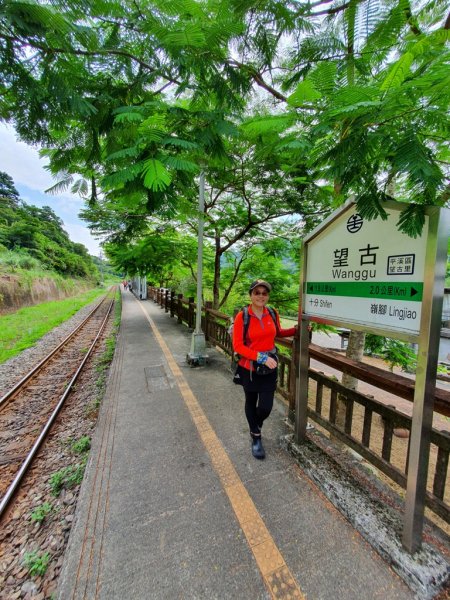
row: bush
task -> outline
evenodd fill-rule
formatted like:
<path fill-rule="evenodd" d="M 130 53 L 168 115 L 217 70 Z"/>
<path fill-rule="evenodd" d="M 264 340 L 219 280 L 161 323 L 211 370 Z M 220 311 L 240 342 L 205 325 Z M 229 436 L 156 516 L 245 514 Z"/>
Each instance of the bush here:
<path fill-rule="evenodd" d="M 2 265 L 9 270 L 14 271 L 18 269 L 29 270 L 43 270 L 43 266 L 41 262 L 23 250 L 11 250 L 3 251 L 0 247 L 0 266 Z"/>
<path fill-rule="evenodd" d="M 30 256 L 26 256 L 19 257 L 18 267 L 27 270 L 36 270 L 42 267 L 41 263 L 36 259 Z"/>

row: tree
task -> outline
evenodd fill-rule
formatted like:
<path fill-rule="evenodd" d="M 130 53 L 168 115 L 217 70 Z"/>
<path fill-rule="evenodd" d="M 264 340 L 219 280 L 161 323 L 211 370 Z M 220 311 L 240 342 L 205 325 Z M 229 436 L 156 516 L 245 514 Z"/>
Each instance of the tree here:
<path fill-rule="evenodd" d="M 149 224 L 147 234 L 140 239 L 127 245 L 111 241 L 106 244 L 105 248 L 112 263 L 117 269 L 129 275 L 146 275 L 149 281 L 161 287 L 178 288 L 181 281 L 191 270 L 191 265 L 195 263 L 197 252 L 196 239 L 179 233 L 173 226 L 161 227 L 151 227 Z"/>
<path fill-rule="evenodd" d="M 264 242 L 279 237 L 290 239 L 301 236 L 303 222 L 298 215 L 293 215 L 286 202 L 279 199 L 292 193 L 287 184 L 282 170 L 264 160 L 260 160 L 246 140 L 241 138 L 233 142 L 233 150 L 229 152 L 231 165 L 206 171 L 207 191 L 205 201 L 205 218 L 204 237 L 211 242 L 214 252 L 213 307 L 218 309 L 225 303 L 251 248 Z M 225 260 L 229 268 L 234 264 L 234 272 L 221 296 L 221 271 Z M 191 219 L 186 222 L 196 232 L 196 221 Z"/>
<path fill-rule="evenodd" d="M 30 256 L 38 260 L 43 267 L 51 269 L 61 274 L 71 276 L 93 278 L 96 274 L 96 269 L 85 247 L 81 244 L 73 243 L 63 228 L 63 223 L 50 207 L 39 208 L 34 206 L 29 206 L 18 198 L 14 204 L 0 204 L 0 245 L 9 250 L 18 251 L 21 255 Z M 22 261 L 21 264 L 27 264 L 31 265 L 24 268 L 32 268 L 36 261 Z"/>
<path fill-rule="evenodd" d="M 448 94 L 447 47 L 449 24 L 444 5 L 430 1 L 412 8 L 407 0 L 396 0 L 386 4 L 378 22 L 369 13 L 367 35 L 357 40 L 358 10 L 368 3 L 354 0 L 331 7 L 326 0 L 304 4 L 296 2 L 176 2 L 157 0 L 148 5 L 128 1 L 86 2 L 18 3 L 7 0 L 0 20 L 0 57 L 5 91 L 0 106 L 0 116 L 14 122 L 24 140 L 46 144 L 52 173 L 60 179 L 56 187 L 70 185 L 88 200 L 85 217 L 92 220 L 92 228 L 106 230 L 113 244 L 126 244 L 145 235 L 148 215 L 174 219 L 184 205 L 191 205 L 199 159 L 223 175 L 229 166 L 224 140 L 245 115 L 243 130 L 253 145 L 253 158 L 272 173 L 285 175 L 278 209 L 302 216 L 306 230 L 314 225 L 317 214 L 339 205 L 352 193 L 364 218 L 385 217 L 383 199 L 390 197 L 410 204 L 399 220 L 399 228 L 414 236 L 422 229 L 424 205 L 448 203 L 446 142 Z M 215 250 L 223 256 L 229 249 L 221 239 Z M 259 89 L 258 110 L 252 92 Z M 220 258 L 215 264 L 220 276 Z M 219 285 L 214 286 L 217 303 Z M 319 212 L 310 208 L 319 203 Z"/>
<path fill-rule="evenodd" d="M 20 202 L 19 192 L 17 190 L 14 185 L 13 179 L 6 173 L 0 171 L 0 198 L 4 201 L 6 205 L 12 208 L 18 207 Z"/>
<path fill-rule="evenodd" d="M 355 196 L 359 211 L 365 218 L 386 217 L 383 200 L 390 197 L 410 204 L 399 219 L 399 230 L 416 236 L 422 229 L 424 204 L 448 204 L 449 192 L 446 181 L 448 162 L 445 133 L 448 127 L 448 51 L 445 44 L 449 37 L 449 22 L 441 5 L 429 4 L 420 7 L 414 15 L 408 2 L 402 0 L 392 6 L 359 49 L 355 50 L 355 13 L 358 2 L 348 2 L 341 18 L 335 18 L 324 36 L 314 34 L 303 37 L 281 66 L 287 74 L 281 78 L 282 88 L 291 93 L 280 100 L 285 102 L 285 110 L 276 115 L 254 121 L 262 128 L 269 128 L 271 120 L 279 124 L 283 116 L 286 121 L 286 136 L 292 133 L 294 119 L 297 126 L 296 140 L 308 158 L 306 168 L 334 186 L 337 204 L 351 195 Z"/>
<path fill-rule="evenodd" d="M 326 2 L 309 4 L 267 2 L 215 4 L 157 2 L 139 8 L 132 2 L 105 1 L 101 6 L 83 1 L 69 4 L 55 1 L 51 5 L 6 3 L 2 17 L 0 58 L 5 76 L 5 96 L 1 114 L 14 121 L 24 140 L 53 143 L 52 172 L 68 171 L 61 182 L 72 184 L 94 202 L 97 195 L 97 180 L 104 172 L 104 138 L 109 135 L 114 112 L 120 105 L 140 107 L 159 98 L 169 89 L 171 102 L 177 96 L 230 111 L 243 108 L 254 84 L 279 103 L 277 111 L 293 118 L 298 130 L 292 131 L 292 119 L 285 132 L 292 153 L 291 168 L 297 168 L 299 147 L 307 158 L 300 163 L 304 187 L 318 186 L 321 180 L 339 181 L 339 202 L 351 192 L 356 195 L 360 211 L 367 217 L 384 216 L 382 201 L 390 184 L 395 181 L 395 197 L 415 204 L 402 217 L 399 226 L 413 234 L 420 230 L 422 215 L 421 203 L 446 203 L 448 194 L 443 170 L 447 98 L 445 41 L 448 37 L 448 26 L 441 4 L 427 3 L 414 11 L 405 0 L 393 4 L 361 45 L 355 46 L 358 0 L 330 8 Z M 167 176 L 154 154 L 150 168 L 142 168 L 137 175 L 161 189 Z M 76 170 L 83 179 L 72 180 Z M 282 54 L 289 41 L 289 55 Z M 31 59 L 22 61 L 27 52 Z M 285 138 L 280 143 L 287 150 Z"/>

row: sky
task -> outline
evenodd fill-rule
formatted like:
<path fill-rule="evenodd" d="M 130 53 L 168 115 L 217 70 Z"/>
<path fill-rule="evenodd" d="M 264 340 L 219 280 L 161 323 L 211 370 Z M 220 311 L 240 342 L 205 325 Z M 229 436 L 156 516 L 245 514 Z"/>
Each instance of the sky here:
<path fill-rule="evenodd" d="M 86 225 L 78 216 L 79 211 L 83 208 L 84 204 L 83 200 L 67 191 L 56 195 L 47 194 L 43 191 L 56 183 L 45 167 L 47 160 L 39 158 L 38 149 L 17 140 L 17 136 L 13 127 L 0 122 L 0 171 L 6 172 L 13 179 L 15 187 L 19 193 L 21 199 L 28 204 L 40 207 L 49 206 L 64 223 L 64 228 L 73 242 L 82 243 L 92 255 L 99 256 L 100 252 L 99 241 L 92 236 Z"/>

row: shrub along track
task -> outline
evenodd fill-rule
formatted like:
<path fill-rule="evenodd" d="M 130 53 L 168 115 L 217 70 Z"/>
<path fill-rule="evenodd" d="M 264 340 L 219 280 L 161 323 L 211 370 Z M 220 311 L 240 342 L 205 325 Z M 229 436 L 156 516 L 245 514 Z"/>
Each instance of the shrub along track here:
<path fill-rule="evenodd" d="M 51 598 L 54 593 L 73 517 L 79 488 L 87 458 L 89 443 L 95 424 L 97 403 L 105 377 L 105 371 L 112 356 L 114 333 L 116 329 L 112 311 L 91 355 L 87 360 L 73 390 L 69 394 L 45 443 L 41 448 L 13 501 L 2 517 L 0 539 L 0 599 L 33 598 L 42 599 Z M 30 437 L 30 416 L 32 420 L 31 429 L 40 429 L 37 424 L 40 407 L 44 406 L 49 414 L 55 406 L 48 407 L 50 397 L 61 396 L 77 367 L 68 369 L 69 357 L 86 358 L 86 351 L 97 333 L 91 331 L 88 341 L 84 332 L 75 338 L 64 348 L 64 359 L 51 358 L 57 374 L 49 374 L 47 365 L 32 382 L 34 406 L 30 406 L 30 396 L 25 403 L 25 409 L 19 410 L 17 402 L 19 395 L 5 407 L 0 415 L 0 445 L 2 449 L 1 470 L 1 489 L 4 494 L 4 481 L 12 470 L 17 471 L 16 457 L 27 454 L 23 447 L 23 436 Z M 12 423 L 20 429 L 20 442 L 6 448 L 7 433 L 5 426 L 12 429 Z M 105 318 L 106 308 L 102 311 Z M 54 390 L 59 385 L 58 393 Z"/>

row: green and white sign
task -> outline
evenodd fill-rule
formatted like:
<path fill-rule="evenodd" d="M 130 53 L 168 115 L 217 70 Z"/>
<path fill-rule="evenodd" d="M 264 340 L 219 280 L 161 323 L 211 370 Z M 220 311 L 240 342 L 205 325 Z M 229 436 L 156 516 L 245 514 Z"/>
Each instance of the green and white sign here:
<path fill-rule="evenodd" d="M 371 221 L 361 218 L 354 204 L 350 204 L 310 234 L 305 240 L 305 274 L 303 294 L 303 312 L 314 319 L 368 328 L 386 334 L 390 332 L 415 336 L 419 334 L 421 317 L 428 227 L 428 215 L 420 238 L 412 238 L 400 232 L 397 227 L 399 211 L 394 208 L 388 210 L 388 220 L 375 219 Z"/>

